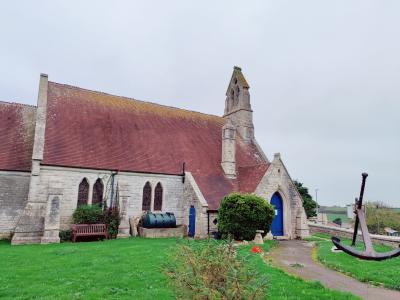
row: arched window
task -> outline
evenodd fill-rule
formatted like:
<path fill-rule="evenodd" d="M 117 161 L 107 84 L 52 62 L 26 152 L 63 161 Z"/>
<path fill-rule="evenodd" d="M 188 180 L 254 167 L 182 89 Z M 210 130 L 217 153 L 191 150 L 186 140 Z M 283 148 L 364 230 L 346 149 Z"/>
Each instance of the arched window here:
<path fill-rule="evenodd" d="M 235 94 L 234 89 L 231 89 L 230 94 L 230 95 L 232 102 L 235 100 Z"/>
<path fill-rule="evenodd" d="M 95 183 L 93 187 L 93 191 L 92 202 L 93 205 L 99 205 L 100 207 L 102 206 L 103 198 L 103 191 L 104 187 L 101 179 L 99 178 L 98 178 Z"/>
<path fill-rule="evenodd" d="M 78 196 L 78 201 L 77 206 L 86 205 L 87 205 L 88 201 L 89 191 L 89 184 L 86 178 L 84 178 L 79 185 Z"/>
<path fill-rule="evenodd" d="M 161 211 L 162 209 L 163 193 L 163 189 L 161 184 L 162 183 L 158 182 L 155 188 L 154 203 L 154 210 L 157 211 Z"/>
<path fill-rule="evenodd" d="M 151 210 L 151 186 L 149 182 L 146 182 L 146 183 L 143 189 L 142 207 L 142 210 L 145 211 Z"/>

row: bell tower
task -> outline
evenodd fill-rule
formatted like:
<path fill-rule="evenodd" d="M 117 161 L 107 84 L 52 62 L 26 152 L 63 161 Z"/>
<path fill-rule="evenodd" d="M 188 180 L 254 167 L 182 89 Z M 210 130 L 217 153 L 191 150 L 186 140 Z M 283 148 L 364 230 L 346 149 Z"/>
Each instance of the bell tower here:
<path fill-rule="evenodd" d="M 254 128 L 252 116 L 253 110 L 252 112 L 250 101 L 249 86 L 244 76 L 240 67 L 235 66 L 233 72 L 226 94 L 226 98 L 224 116 L 225 119 L 229 119 L 242 139 L 249 144 L 254 138 Z"/>

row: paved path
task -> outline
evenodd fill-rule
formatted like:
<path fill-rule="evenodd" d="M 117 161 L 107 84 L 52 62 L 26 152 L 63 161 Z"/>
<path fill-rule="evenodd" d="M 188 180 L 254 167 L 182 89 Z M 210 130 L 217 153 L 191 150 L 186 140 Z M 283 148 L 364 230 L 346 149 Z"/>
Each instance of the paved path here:
<path fill-rule="evenodd" d="M 271 252 L 272 260 L 272 264 L 283 269 L 289 273 L 293 274 L 308 280 L 319 280 L 325 287 L 349 292 L 364 299 L 379 300 L 400 300 L 400 292 L 372 286 L 368 284 L 360 282 L 355 279 L 338 272 L 326 268 L 319 263 L 314 261 L 311 256 L 314 243 L 295 240 L 290 240 L 288 241 L 280 241 L 279 246 L 274 248 Z M 302 265 L 302 267 L 296 266 L 298 267 L 292 265 L 296 263 Z"/>

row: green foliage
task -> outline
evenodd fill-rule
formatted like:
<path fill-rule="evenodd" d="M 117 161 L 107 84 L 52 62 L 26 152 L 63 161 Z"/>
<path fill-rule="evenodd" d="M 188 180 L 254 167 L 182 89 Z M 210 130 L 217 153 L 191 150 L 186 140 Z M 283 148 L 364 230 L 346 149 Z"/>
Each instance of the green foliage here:
<path fill-rule="evenodd" d="M 334 253 L 331 251 L 332 243 L 329 235 L 317 234 L 312 237 L 319 237 L 318 246 L 318 250 L 317 257 L 319 261 L 328 267 L 353 277 L 363 282 L 371 283 L 378 286 L 384 286 L 391 289 L 400 290 L 400 278 L 398 275 L 400 268 L 400 257 L 395 258 L 383 261 L 364 261 L 344 253 Z M 392 247 L 381 245 L 373 245 L 376 252 L 386 252 L 392 250 Z M 357 249 L 364 250 L 364 243 L 356 243 Z M 351 240 L 347 239 L 341 239 L 344 244 L 349 245 L 351 244 Z M 321 241 L 321 239 L 325 239 L 325 241 Z"/>
<path fill-rule="evenodd" d="M 115 207 L 113 208 L 105 208 L 103 211 L 102 208 L 97 205 L 84 205 L 77 207 L 73 214 L 73 220 L 74 224 L 106 224 L 107 226 L 110 238 L 115 238 L 118 232 L 118 228 L 120 223 L 120 218 L 119 209 Z"/>
<path fill-rule="evenodd" d="M 108 208 L 104 210 L 104 223 L 108 225 L 107 226 L 110 238 L 116 238 L 121 219 L 120 216 L 119 209 L 114 207 L 115 208 Z"/>
<path fill-rule="evenodd" d="M 76 224 L 95 224 L 104 223 L 104 219 L 103 210 L 97 205 L 83 205 L 77 207 L 73 214 L 73 223 Z"/>
<path fill-rule="evenodd" d="M 366 218 L 368 228 L 371 233 L 378 234 L 385 234 L 384 228 L 389 227 L 395 230 L 400 231 L 400 214 L 394 210 L 379 202 L 370 202 L 366 204 Z"/>
<path fill-rule="evenodd" d="M 334 223 L 340 226 L 342 225 L 342 219 L 341 218 L 337 218 L 333 220 L 333 224 Z"/>
<path fill-rule="evenodd" d="M 265 274 L 258 274 L 255 270 L 248 267 L 246 257 L 238 254 L 232 242 L 225 243 L 209 240 L 205 242 L 189 242 L 180 244 L 171 257 L 171 261 L 167 266 L 167 273 L 172 278 L 178 299 L 230 299 L 234 300 L 245 299 L 264 299 L 266 290 L 267 282 Z"/>
<path fill-rule="evenodd" d="M 294 181 L 294 183 L 303 200 L 303 207 L 304 207 L 307 218 L 316 216 L 316 211 L 317 205 L 316 201 L 313 200 L 311 195 L 310 195 L 307 187 L 303 186 L 303 183 L 296 181 Z"/>
<path fill-rule="evenodd" d="M 60 241 L 62 242 L 66 242 L 71 241 L 72 235 L 72 234 L 71 230 L 61 230 L 59 233 Z"/>
<path fill-rule="evenodd" d="M 231 235 L 238 240 L 250 240 L 254 239 L 257 230 L 263 230 L 266 234 L 270 229 L 271 224 L 274 217 L 274 209 L 266 200 L 256 195 L 248 194 L 233 193 L 223 198 L 218 213 L 218 230 L 223 234 L 221 235 L 225 238 Z"/>

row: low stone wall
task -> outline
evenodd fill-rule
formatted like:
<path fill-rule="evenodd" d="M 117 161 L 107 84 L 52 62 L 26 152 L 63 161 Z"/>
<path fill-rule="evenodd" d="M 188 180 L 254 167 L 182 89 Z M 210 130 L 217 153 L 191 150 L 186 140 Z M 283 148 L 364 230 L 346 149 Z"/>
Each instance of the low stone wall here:
<path fill-rule="evenodd" d="M 337 237 L 342 238 L 346 238 L 351 239 L 353 235 L 353 229 L 347 229 L 318 224 L 313 223 L 309 222 L 308 224 L 310 229 L 310 234 L 321 233 L 326 234 Z M 396 237 L 370 234 L 373 243 L 386 245 L 394 247 L 400 247 L 400 237 Z M 362 241 L 361 231 L 358 231 L 357 241 Z"/>
<path fill-rule="evenodd" d="M 179 226 L 175 227 L 177 228 L 149 228 L 139 227 L 139 235 L 140 237 L 151 238 L 162 238 L 175 237 L 179 237 L 181 238 L 185 236 L 187 231 L 187 226 L 183 225 Z"/>

